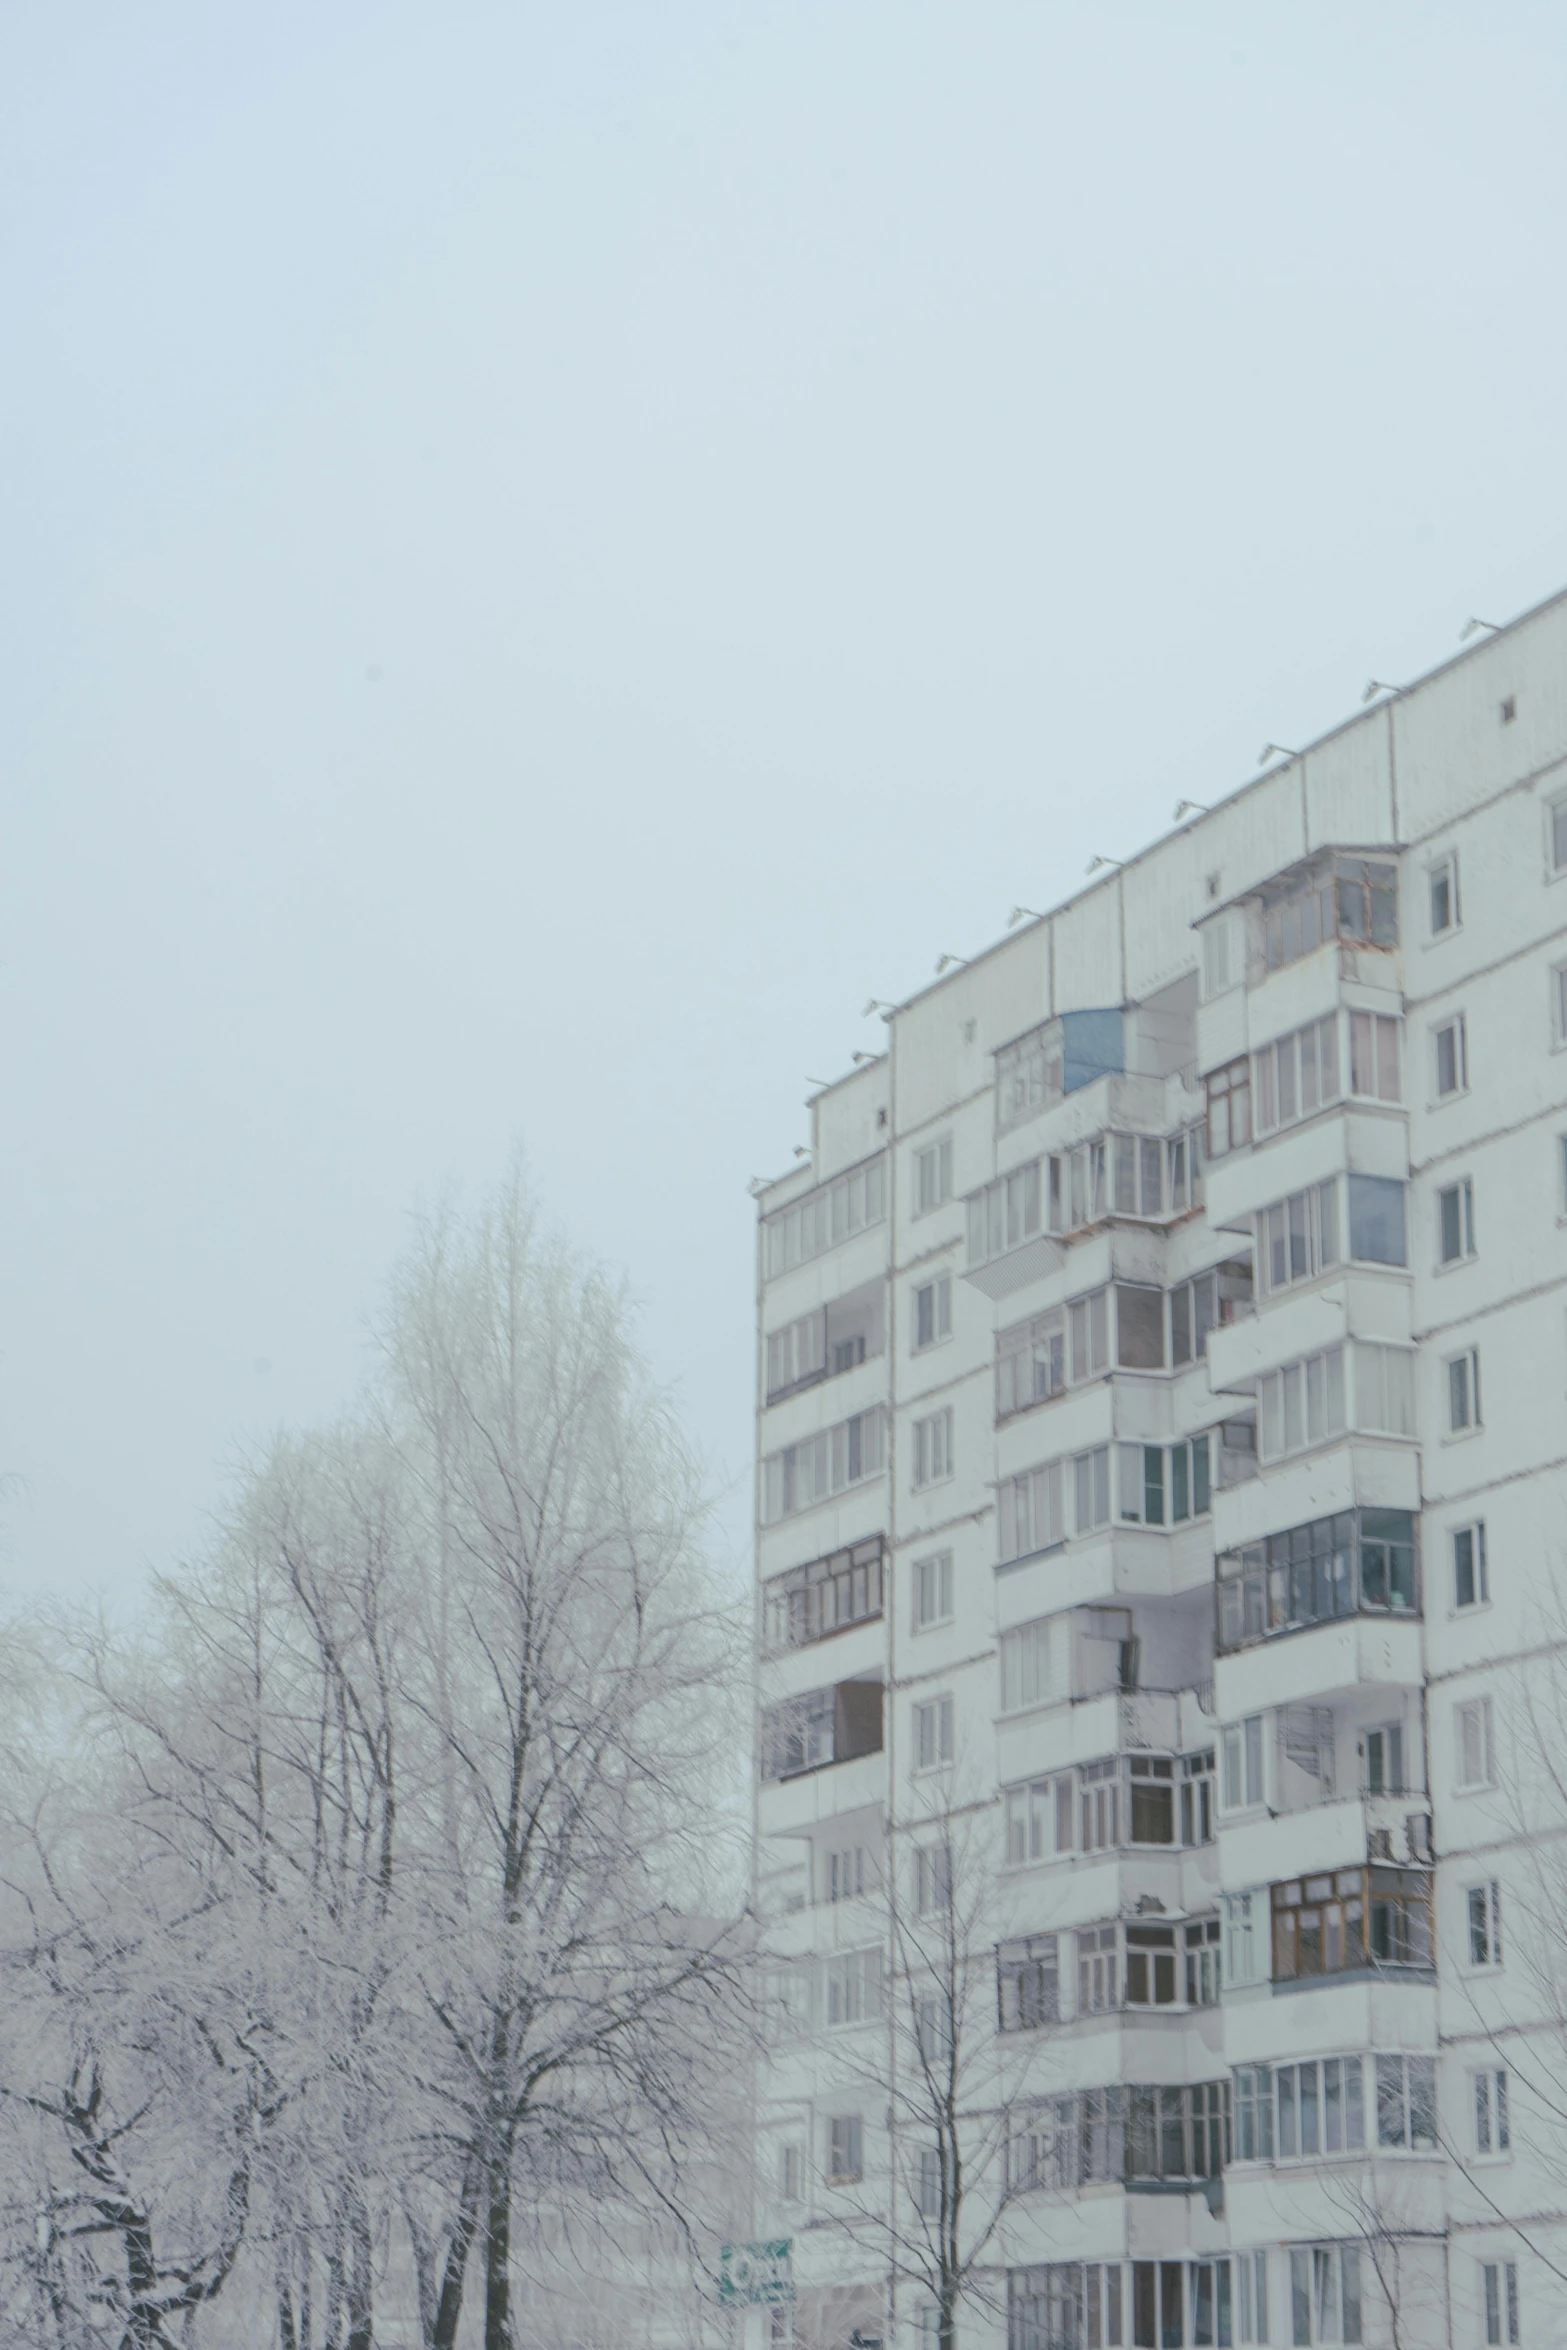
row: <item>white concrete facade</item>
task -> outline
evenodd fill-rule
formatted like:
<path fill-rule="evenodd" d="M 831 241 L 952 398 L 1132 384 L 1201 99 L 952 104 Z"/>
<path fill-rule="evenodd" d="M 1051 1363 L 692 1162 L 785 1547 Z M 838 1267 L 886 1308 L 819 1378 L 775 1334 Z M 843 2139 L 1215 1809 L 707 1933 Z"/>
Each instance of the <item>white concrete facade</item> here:
<path fill-rule="evenodd" d="M 846 2215 L 885 2181 L 885 1882 L 906 1885 L 935 1773 L 985 1826 L 999 1948 L 1055 1937 L 1048 2092 L 1122 2091 L 1116 2135 L 1013 2204 L 959 2341 L 1015 2350 L 1202 2350 L 1230 2342 L 1489 2346 L 1567 2341 L 1567 2189 L 1543 2092 L 1557 2040 L 1524 1949 L 1519 1811 L 1508 1782 L 1520 1676 L 1545 1637 L 1567 1478 L 1567 911 L 1567 598 L 1556 599 L 1290 760 L 889 1014 L 883 1056 L 814 1097 L 811 1160 L 759 1195 L 757 1901 L 793 2021 L 780 2026 L 760 2080 L 757 2235 L 792 2240 L 795 2317 L 753 2317 L 751 2342 L 920 2341 L 921 2293 Z M 1185 2128 L 1132 2152 L 1148 2093 L 1186 2087 Z M 1222 2163 L 1198 2143 L 1193 2114 L 1221 2115 Z"/>

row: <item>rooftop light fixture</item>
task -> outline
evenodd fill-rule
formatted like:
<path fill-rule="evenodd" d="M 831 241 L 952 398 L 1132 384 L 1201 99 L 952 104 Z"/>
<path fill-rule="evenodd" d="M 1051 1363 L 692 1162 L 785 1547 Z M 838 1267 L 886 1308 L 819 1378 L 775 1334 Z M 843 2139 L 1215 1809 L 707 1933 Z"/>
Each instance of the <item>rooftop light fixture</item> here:
<path fill-rule="evenodd" d="M 1385 693 L 1397 696 L 1403 689 L 1399 686 L 1371 678 L 1367 684 L 1361 697 L 1363 705 L 1370 704 L 1378 694 Z"/>
<path fill-rule="evenodd" d="M 873 1064 L 883 1056 L 861 1050 L 856 1050 L 851 1057 L 856 1067 Z"/>
<path fill-rule="evenodd" d="M 1460 643 L 1467 642 L 1471 636 L 1480 631 L 1491 633 L 1500 633 L 1499 625 L 1479 617 L 1471 617 L 1466 623 L 1460 634 Z"/>
<path fill-rule="evenodd" d="M 1187 815 L 1209 812 L 1208 804 L 1196 802 L 1187 798 L 1182 798 L 1176 805 L 1173 814 L 1172 821 L 1179 824 Z"/>
<path fill-rule="evenodd" d="M 890 1017 L 896 1009 L 894 1005 L 872 998 L 867 1001 L 861 1016 L 868 1017 L 875 1013 L 880 1013 L 885 1017 Z"/>
<path fill-rule="evenodd" d="M 1090 876 L 1103 869 L 1121 867 L 1125 861 L 1102 855 L 1095 855 L 1089 862 L 1084 871 Z"/>
<path fill-rule="evenodd" d="M 1263 766 L 1274 756 L 1292 759 L 1301 756 L 1300 752 L 1270 741 L 1264 745 L 1258 756 L 1258 765 Z"/>
<path fill-rule="evenodd" d="M 808 1146 L 795 1146 L 794 1155 L 796 1159 L 809 1159 L 810 1153 Z"/>
<path fill-rule="evenodd" d="M 1039 920 L 1044 918 L 1038 911 L 1024 906 L 1018 905 L 1013 907 L 1007 919 L 1006 927 L 1010 930 L 1024 919 Z"/>
<path fill-rule="evenodd" d="M 944 952 L 939 958 L 935 966 L 936 975 L 940 976 L 950 968 L 966 967 L 970 959 Z"/>

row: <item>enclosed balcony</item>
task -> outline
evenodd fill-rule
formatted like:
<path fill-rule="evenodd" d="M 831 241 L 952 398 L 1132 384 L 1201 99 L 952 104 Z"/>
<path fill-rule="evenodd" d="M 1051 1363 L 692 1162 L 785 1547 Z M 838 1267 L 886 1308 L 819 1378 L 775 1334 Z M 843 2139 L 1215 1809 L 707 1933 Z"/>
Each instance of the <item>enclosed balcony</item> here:
<path fill-rule="evenodd" d="M 1230 1653 L 1313 1626 L 1365 1615 L 1416 1620 L 1419 1604 L 1414 1515 L 1406 1511 L 1367 1509 L 1345 1511 L 1289 1529 L 1220 1556 L 1217 1561 L 1217 1637 L 1220 1653 Z"/>
<path fill-rule="evenodd" d="M 1433 1964 L 1430 1870 L 1416 1867 L 1372 1866 L 1278 1882 L 1271 1888 L 1272 1978 L 1275 1986 L 1378 1971 L 1429 1972 Z"/>

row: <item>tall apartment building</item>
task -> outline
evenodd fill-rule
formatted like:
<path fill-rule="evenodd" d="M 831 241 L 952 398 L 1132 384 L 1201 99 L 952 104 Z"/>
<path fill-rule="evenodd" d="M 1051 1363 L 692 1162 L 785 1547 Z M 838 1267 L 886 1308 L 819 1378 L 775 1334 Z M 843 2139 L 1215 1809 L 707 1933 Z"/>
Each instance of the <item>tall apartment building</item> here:
<path fill-rule="evenodd" d="M 900 1924 L 952 1899 L 952 1870 L 984 1870 L 969 1958 L 989 1982 L 974 2099 L 1009 2099 L 1004 2148 L 976 2187 L 1001 2213 L 957 2320 L 962 2350 L 1201 2350 L 1231 2343 L 1497 2346 L 1567 2341 L 1567 2138 L 1541 1916 L 1567 1815 L 1528 1818 L 1520 1780 L 1567 1570 L 1567 602 L 1559 597 L 1342 727 L 885 1016 L 885 1053 L 813 1098 L 810 1161 L 759 1192 L 757 1892 L 772 1965 L 773 2026 L 760 2082 L 757 2235 L 789 2242 L 795 2299 L 753 2314 L 749 2340 L 833 2350 L 935 2341 L 931 2293 L 896 2247 L 942 2190 L 897 2078 Z"/>

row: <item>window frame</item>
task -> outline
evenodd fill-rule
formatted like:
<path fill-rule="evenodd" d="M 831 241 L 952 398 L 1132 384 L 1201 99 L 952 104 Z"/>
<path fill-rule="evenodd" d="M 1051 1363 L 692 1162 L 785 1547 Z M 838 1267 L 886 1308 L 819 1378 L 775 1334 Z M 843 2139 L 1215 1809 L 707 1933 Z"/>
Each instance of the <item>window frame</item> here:
<path fill-rule="evenodd" d="M 911 1768 L 911 1776 L 924 1776 L 951 1766 L 955 1753 L 954 1701 L 951 1692 L 942 1692 L 930 1698 L 915 1700 L 912 1708 L 914 1757 Z M 927 1726 L 931 1729 L 930 1739 L 926 1737 Z M 926 1760 L 927 1744 L 930 1751 Z"/>
<path fill-rule="evenodd" d="M 1462 911 L 1459 884 L 1459 861 L 1457 849 L 1453 849 L 1431 860 L 1426 867 L 1427 891 L 1428 942 L 1435 943 L 1450 936 L 1462 927 Z M 1436 894 L 1439 886 L 1445 886 L 1447 898 L 1447 919 L 1439 924 L 1436 919 Z"/>
<path fill-rule="evenodd" d="M 1546 880 L 1550 882 L 1567 875 L 1567 790 L 1557 789 L 1544 797 L 1546 872 Z"/>
<path fill-rule="evenodd" d="M 1433 1104 L 1443 1104 L 1459 1098 L 1469 1090 L 1467 1051 L 1467 1026 L 1465 1013 L 1460 1010 L 1433 1024 L 1430 1031 L 1433 1075 Z M 1453 1037 L 1453 1071 L 1455 1082 L 1444 1089 L 1442 1082 L 1443 1037 Z"/>
<path fill-rule="evenodd" d="M 1493 1791 L 1497 1785 L 1494 1731 L 1494 1706 L 1489 1693 L 1455 1701 L 1453 1720 L 1453 1790 L 1456 1795 Z M 1476 1734 L 1479 1751 L 1480 1776 L 1466 1776 L 1465 1750 L 1470 1716 Z"/>
<path fill-rule="evenodd" d="M 1485 1520 L 1481 1518 L 1467 1521 L 1449 1528 L 1449 1550 L 1453 1579 L 1453 1613 L 1467 1613 L 1490 1604 L 1488 1559 Z M 1460 1596 L 1459 1539 L 1466 1535 L 1470 1537 L 1470 1560 L 1471 1596 L 1466 1599 Z"/>
<path fill-rule="evenodd" d="M 862 2183 L 864 2176 L 864 2115 L 857 2113 L 826 2116 L 828 2142 L 824 2173 L 825 2184 L 838 2186 Z"/>
<path fill-rule="evenodd" d="M 1567 1048 L 1567 960 L 1552 965 L 1550 970 L 1551 988 L 1551 1049 L 1556 1052 Z"/>
<path fill-rule="evenodd" d="M 1492 1973 L 1502 1968 L 1504 1950 L 1502 1925 L 1500 1880 L 1493 1877 L 1463 1888 L 1465 1911 L 1466 1968 L 1470 1971 Z"/>
<path fill-rule="evenodd" d="M 955 1580 L 953 1551 L 948 1547 L 915 1559 L 911 1564 L 911 1635 L 919 1635 L 951 1622 L 955 1614 L 954 1596 Z M 927 1582 L 934 1587 L 935 1607 L 929 1613 L 922 1609 L 922 1588 Z"/>
<path fill-rule="evenodd" d="M 917 1220 L 950 1203 L 954 1195 L 953 1168 L 953 1136 L 949 1133 L 930 1142 L 915 1146 L 912 1152 L 914 1200 L 911 1221 Z M 931 1189 L 934 1196 L 926 1199 L 925 1167 L 934 1161 L 935 1175 Z"/>
<path fill-rule="evenodd" d="M 1495 2165 L 1510 2160 L 1513 2152 L 1511 2121 L 1510 2073 L 1507 2065 L 1492 2065 L 1472 2069 L 1469 2074 L 1469 2108 L 1473 2157 L 1477 2161 Z"/>
<path fill-rule="evenodd" d="M 914 1284 L 910 1291 L 913 1328 L 910 1350 L 912 1354 L 924 1354 L 949 1341 L 953 1335 L 952 1312 L 952 1275 L 949 1267 L 934 1272 L 925 1280 Z M 921 1300 L 926 1297 L 931 1299 L 930 1314 L 931 1335 L 921 1336 L 923 1317 Z"/>
<path fill-rule="evenodd" d="M 1476 1255 L 1473 1177 L 1465 1175 L 1437 1188 L 1435 1195 L 1438 1251 L 1435 1269 L 1439 1274 L 1459 1265 L 1473 1261 Z M 1459 1246 L 1452 1254 L 1447 1253 L 1447 1213 L 1444 1203 L 1454 1201 L 1453 1216 Z"/>
<path fill-rule="evenodd" d="M 951 1480 L 955 1476 L 954 1406 L 945 1405 L 930 1413 L 916 1416 L 912 1422 L 913 1461 L 911 1475 L 911 1491 L 920 1492 Z"/>
<path fill-rule="evenodd" d="M 1478 1345 L 1471 1345 L 1443 1358 L 1445 1441 L 1465 1440 L 1480 1432 L 1484 1426 Z M 1463 1417 L 1458 1417 L 1461 1393 Z"/>
<path fill-rule="evenodd" d="M 1483 2338 L 1487 2350 L 1516 2350 L 1521 2338 L 1518 2285 L 1518 2264 L 1513 2258 L 1477 2263 L 1480 2274 L 1480 2304 Z"/>

